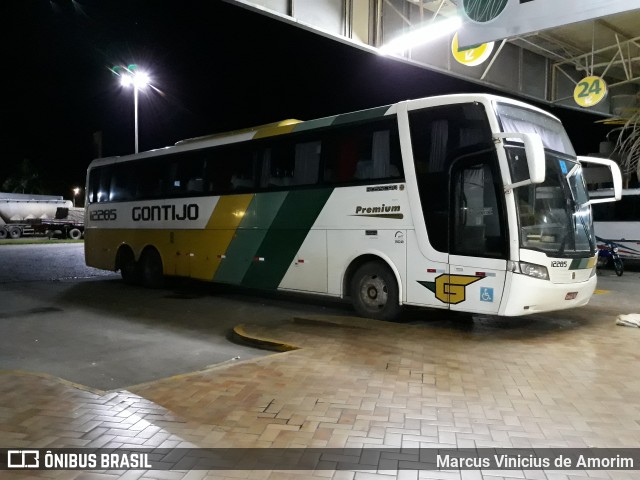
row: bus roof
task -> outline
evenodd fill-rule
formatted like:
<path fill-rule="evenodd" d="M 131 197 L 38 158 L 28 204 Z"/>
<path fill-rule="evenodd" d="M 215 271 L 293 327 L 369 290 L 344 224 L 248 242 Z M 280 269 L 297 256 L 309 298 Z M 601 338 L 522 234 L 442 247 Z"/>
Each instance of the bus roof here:
<path fill-rule="evenodd" d="M 396 113 L 397 106 L 404 103 L 409 104 L 417 104 L 423 107 L 462 103 L 478 101 L 482 103 L 497 102 L 509 103 L 531 109 L 555 118 L 552 114 L 529 104 L 509 98 L 488 94 L 474 93 L 472 94 L 454 94 L 437 96 L 408 100 L 394 104 L 305 121 L 290 119 L 238 130 L 212 134 L 178 141 L 175 145 L 128 155 L 99 158 L 92 161 L 89 167 L 107 164 L 124 162 L 134 159 L 149 158 L 162 155 L 251 140 L 298 132 L 336 125 L 374 119 Z"/>
<path fill-rule="evenodd" d="M 188 143 L 199 142 L 227 137 L 265 130 L 270 130 L 277 131 L 283 127 L 286 127 L 303 122 L 301 120 L 293 119 L 287 119 L 282 121 L 261 125 L 233 131 L 216 133 L 192 138 L 181 140 L 175 143 L 176 146 L 182 145 Z"/>

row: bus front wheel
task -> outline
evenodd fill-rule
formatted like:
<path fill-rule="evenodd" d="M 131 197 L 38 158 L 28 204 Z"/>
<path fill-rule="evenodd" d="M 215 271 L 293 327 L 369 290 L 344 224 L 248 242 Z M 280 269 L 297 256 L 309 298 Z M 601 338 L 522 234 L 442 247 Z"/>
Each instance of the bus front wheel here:
<path fill-rule="evenodd" d="M 164 283 L 164 277 L 162 260 L 157 250 L 151 248 L 144 251 L 140 260 L 142 275 L 142 284 L 148 288 L 161 288 Z"/>
<path fill-rule="evenodd" d="M 354 274 L 351 283 L 351 297 L 353 305 L 357 313 L 362 316 L 382 320 L 396 320 L 402 311 L 399 302 L 399 291 L 396 279 L 391 270 L 380 261 L 372 261 L 361 265 Z"/>

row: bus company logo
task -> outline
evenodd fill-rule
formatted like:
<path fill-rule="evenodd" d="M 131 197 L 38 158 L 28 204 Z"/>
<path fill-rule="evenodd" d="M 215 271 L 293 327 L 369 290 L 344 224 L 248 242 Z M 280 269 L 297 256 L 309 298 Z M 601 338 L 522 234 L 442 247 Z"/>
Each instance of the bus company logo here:
<path fill-rule="evenodd" d="M 132 210 L 132 220 L 137 222 L 140 221 L 170 221 L 197 220 L 199 216 L 199 206 L 196 204 L 184 204 L 181 206 L 171 205 L 142 206 L 140 207 L 134 207 Z"/>
<path fill-rule="evenodd" d="M 398 219 L 403 219 L 403 213 L 401 213 L 401 207 L 398 205 L 393 205 L 393 206 L 382 204 L 382 205 L 373 207 L 367 206 L 356 206 L 355 210 L 355 214 L 350 216 L 369 217 L 381 218 Z"/>
<path fill-rule="evenodd" d="M 434 293 L 437 299 L 444 303 L 453 305 L 461 303 L 466 300 L 466 286 L 476 282 L 486 277 L 480 276 L 458 275 L 441 274 L 433 282 L 421 281 L 417 281 L 423 286 Z"/>

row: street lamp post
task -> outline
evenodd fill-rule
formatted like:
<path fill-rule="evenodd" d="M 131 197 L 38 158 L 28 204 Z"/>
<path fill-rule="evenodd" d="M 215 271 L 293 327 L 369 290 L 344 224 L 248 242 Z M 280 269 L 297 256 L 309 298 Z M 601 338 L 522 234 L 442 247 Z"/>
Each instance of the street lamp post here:
<path fill-rule="evenodd" d="M 73 193 L 73 206 L 75 209 L 76 205 L 76 197 L 80 194 L 81 188 L 79 187 L 75 187 L 72 189 Z"/>
<path fill-rule="evenodd" d="M 137 65 L 133 64 L 126 67 L 113 67 L 112 70 L 115 74 L 119 76 L 121 85 L 125 87 L 133 87 L 134 99 L 134 123 L 135 145 L 135 153 L 139 153 L 138 130 L 138 100 L 139 90 L 145 88 L 149 83 L 150 78 L 146 73 L 138 69 Z"/>

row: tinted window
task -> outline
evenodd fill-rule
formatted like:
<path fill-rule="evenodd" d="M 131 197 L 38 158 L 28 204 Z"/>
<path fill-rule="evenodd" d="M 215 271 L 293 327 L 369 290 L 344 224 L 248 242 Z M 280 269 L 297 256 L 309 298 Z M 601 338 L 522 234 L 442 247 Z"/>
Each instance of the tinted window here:
<path fill-rule="evenodd" d="M 504 223 L 501 218 L 502 212 L 501 203 L 498 199 L 498 184 L 495 180 L 496 172 L 491 167 L 491 155 L 476 155 L 465 161 L 459 162 L 452 175 L 452 236 L 450 250 L 452 254 L 486 257 L 506 258 L 506 237 L 504 229 Z"/>
<path fill-rule="evenodd" d="M 594 221 L 640 221 L 640 195 L 623 195 L 620 201 L 596 204 L 592 205 Z"/>
<path fill-rule="evenodd" d="M 320 130 L 270 137 L 265 139 L 172 154 L 154 158 L 120 163 L 112 167 L 96 167 L 90 174 L 89 201 L 121 201 L 251 192 L 275 189 L 301 188 L 319 184 L 363 184 L 402 179 L 404 175 L 395 116 L 357 124 L 333 126 Z"/>
<path fill-rule="evenodd" d="M 324 178 L 326 182 L 339 184 L 355 182 L 367 182 L 375 180 L 400 179 L 404 177 L 396 121 L 395 117 L 366 124 L 348 127 L 331 132 L 327 137 L 327 154 L 325 158 Z"/>
<path fill-rule="evenodd" d="M 409 117 L 412 147 L 420 197 L 428 235 L 431 243 L 436 250 L 448 252 L 449 214 L 449 172 L 452 162 L 472 152 L 492 147 L 491 133 L 483 106 L 479 104 L 460 104 L 413 111 L 409 112 Z"/>

